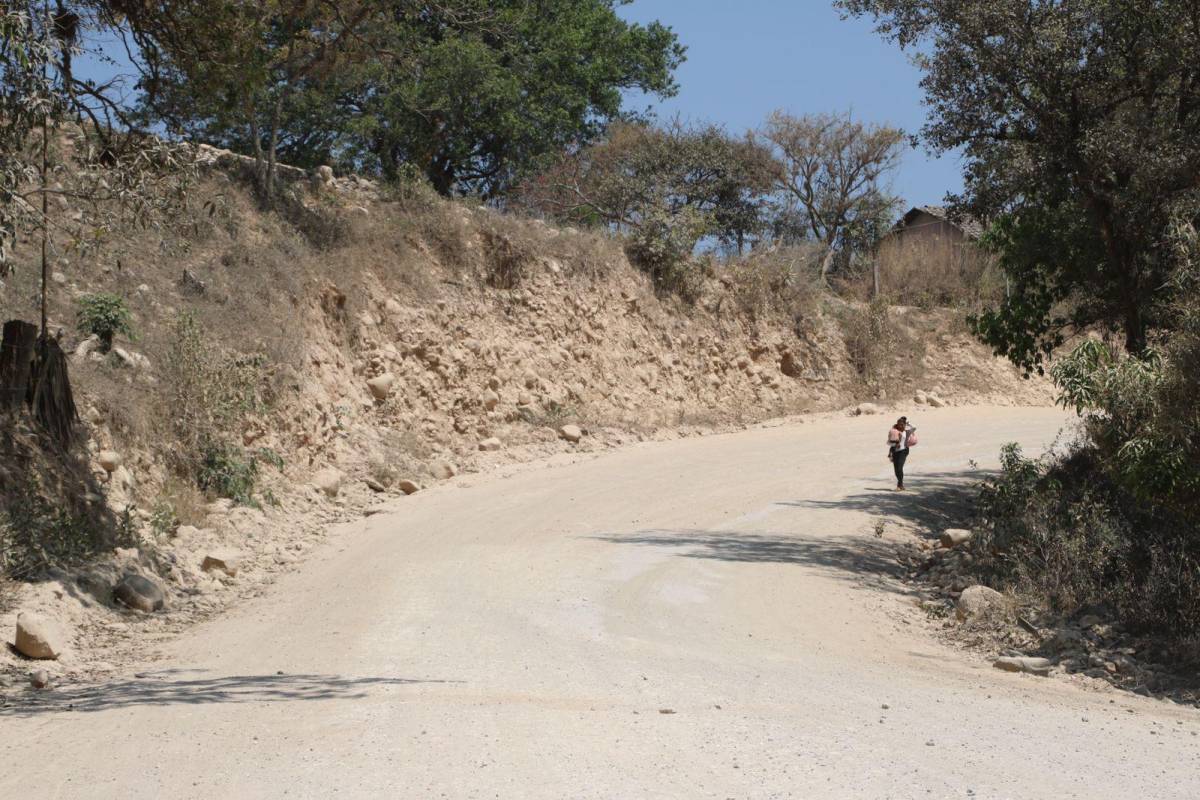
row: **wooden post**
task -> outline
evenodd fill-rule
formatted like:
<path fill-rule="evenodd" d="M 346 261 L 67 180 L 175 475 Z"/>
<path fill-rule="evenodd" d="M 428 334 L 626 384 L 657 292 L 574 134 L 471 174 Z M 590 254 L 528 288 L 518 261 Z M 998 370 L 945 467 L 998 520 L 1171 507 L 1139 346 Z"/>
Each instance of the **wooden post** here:
<path fill-rule="evenodd" d="M 20 320 L 12 320 L 4 323 L 2 339 L 0 343 L 0 411 L 14 412 L 20 409 L 27 401 L 37 338 L 37 326 Z"/>
<path fill-rule="evenodd" d="M 38 340 L 33 390 L 30 400 L 31 409 L 35 418 L 46 432 L 65 448 L 71 445 L 78 416 L 70 384 L 66 357 L 57 340 L 43 336 Z"/>

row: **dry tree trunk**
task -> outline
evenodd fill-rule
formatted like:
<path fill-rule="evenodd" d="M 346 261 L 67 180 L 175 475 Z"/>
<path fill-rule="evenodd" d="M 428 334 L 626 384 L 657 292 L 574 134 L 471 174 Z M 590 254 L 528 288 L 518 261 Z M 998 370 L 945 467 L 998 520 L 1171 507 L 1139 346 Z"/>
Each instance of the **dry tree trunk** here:
<path fill-rule="evenodd" d="M 20 409 L 28 397 L 38 331 L 37 326 L 20 320 L 12 320 L 4 323 L 2 340 L 0 340 L 0 411 L 14 412 Z"/>
<path fill-rule="evenodd" d="M 74 437 L 74 428 L 78 415 L 69 380 L 67 357 L 56 340 L 44 335 L 38 340 L 37 357 L 34 366 L 34 377 L 29 395 L 29 401 L 34 417 L 53 439 L 65 449 L 71 444 Z"/>

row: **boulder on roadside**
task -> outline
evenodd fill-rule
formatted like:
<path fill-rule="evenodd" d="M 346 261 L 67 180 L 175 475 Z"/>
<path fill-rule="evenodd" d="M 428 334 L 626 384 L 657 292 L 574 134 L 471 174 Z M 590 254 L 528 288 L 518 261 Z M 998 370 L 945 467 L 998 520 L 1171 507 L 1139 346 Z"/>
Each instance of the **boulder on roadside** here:
<path fill-rule="evenodd" d="M 373 396 L 377 401 L 385 400 L 390 394 L 396 377 L 391 373 L 384 373 L 367 381 L 367 385 Z"/>
<path fill-rule="evenodd" d="M 1009 656 L 999 658 L 994 662 L 993 666 L 998 669 L 1011 672 L 1021 672 L 1041 676 L 1048 676 L 1054 663 L 1045 658 L 1025 656 Z"/>
<path fill-rule="evenodd" d="M 572 424 L 568 424 L 560 427 L 558 432 L 560 437 L 565 440 L 572 443 L 578 443 L 583 437 L 583 431 L 579 426 Z"/>
<path fill-rule="evenodd" d="M 485 410 L 490 411 L 494 410 L 498 405 L 500 401 L 499 395 L 493 390 L 489 388 L 482 393 L 480 401 Z"/>
<path fill-rule="evenodd" d="M 440 480 L 446 480 L 454 477 L 457 473 L 456 467 L 448 461 L 441 459 L 431 461 L 428 466 L 429 472 L 436 478 Z"/>
<path fill-rule="evenodd" d="M 946 401 L 945 401 L 936 395 L 932 394 L 928 394 L 926 397 L 926 401 L 927 405 L 933 408 L 941 408 L 947 405 Z"/>
<path fill-rule="evenodd" d="M 114 599 L 129 608 L 149 613 L 163 609 L 165 605 L 165 595 L 162 589 L 153 581 L 141 575 L 134 573 L 128 573 L 116 585 L 113 590 Z"/>
<path fill-rule="evenodd" d="M 343 478 L 342 472 L 334 468 L 326 468 L 318 471 L 313 477 L 312 485 L 328 497 L 333 498 L 337 496 L 340 490 Z"/>
<path fill-rule="evenodd" d="M 220 571 L 231 577 L 237 576 L 243 562 L 243 554 L 235 550 L 219 550 L 207 554 L 202 561 L 201 570 L 205 572 Z"/>
<path fill-rule="evenodd" d="M 855 416 L 874 415 L 881 413 L 881 409 L 876 404 L 870 403 L 862 403 L 855 407 L 854 412 L 853 412 Z"/>
<path fill-rule="evenodd" d="M 478 447 L 480 451 L 493 452 L 501 450 L 503 446 L 502 442 L 499 438 L 491 437 L 480 442 Z"/>
<path fill-rule="evenodd" d="M 947 529 L 940 535 L 940 543 L 943 548 L 952 548 L 965 543 L 972 538 L 972 531 L 965 529 Z"/>
<path fill-rule="evenodd" d="M 29 677 L 31 686 L 36 689 L 47 689 L 50 685 L 51 679 L 48 671 L 43 669 L 31 672 Z"/>
<path fill-rule="evenodd" d="M 413 494 L 420 490 L 419 484 L 409 479 L 401 479 L 397 484 L 397 486 L 404 494 L 409 495 Z"/>
<path fill-rule="evenodd" d="M 999 592 L 988 587 L 980 585 L 973 585 L 963 589 L 956 603 L 956 615 L 960 621 L 974 621 L 1004 615 L 1009 612 L 1009 603 L 1007 598 Z"/>
<path fill-rule="evenodd" d="M 57 659 L 65 651 L 65 644 L 61 631 L 54 623 L 32 612 L 18 612 L 14 645 L 17 651 L 30 659 L 49 660 Z"/>

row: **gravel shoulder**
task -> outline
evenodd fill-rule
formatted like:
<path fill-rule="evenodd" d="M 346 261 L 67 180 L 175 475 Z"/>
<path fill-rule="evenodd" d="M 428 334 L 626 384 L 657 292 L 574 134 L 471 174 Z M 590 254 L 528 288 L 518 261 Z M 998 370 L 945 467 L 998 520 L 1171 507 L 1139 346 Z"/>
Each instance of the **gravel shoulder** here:
<path fill-rule="evenodd" d="M 395 510 L 341 526 L 294 571 L 239 607 L 162 645 L 163 657 L 102 684 L 49 691 L 0 709 L 0 796 L 347 797 L 1196 797 L 1200 792 L 1200 713 L 1166 703 L 998 670 L 939 641 L 901 577 L 893 553 L 905 526 L 936 522 L 935 492 L 971 478 L 971 462 L 993 467 L 1001 443 L 1018 438 L 1030 453 L 1050 443 L 1067 419 L 1059 410 L 1033 408 L 945 408 L 922 413 L 922 443 L 909 462 L 911 493 L 894 494 L 882 445 L 888 418 L 827 416 L 734 434 L 633 446 L 574 463 L 529 466 L 451 481 L 408 498 Z M 877 539 L 872 526 L 883 517 L 890 523 Z"/>

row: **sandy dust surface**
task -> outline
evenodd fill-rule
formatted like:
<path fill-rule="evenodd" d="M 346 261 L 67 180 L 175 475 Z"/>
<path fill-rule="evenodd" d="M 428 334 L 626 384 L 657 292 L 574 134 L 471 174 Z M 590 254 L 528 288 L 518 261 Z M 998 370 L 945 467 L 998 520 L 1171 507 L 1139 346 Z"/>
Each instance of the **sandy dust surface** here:
<path fill-rule="evenodd" d="M 940 643 L 895 572 L 893 532 L 876 538 L 872 523 L 937 523 L 941 498 L 995 463 L 1000 444 L 1016 439 L 1031 453 L 1050 443 L 1067 419 L 1058 410 L 1025 408 L 951 408 L 922 412 L 920 445 L 909 460 L 910 493 L 893 493 L 883 443 L 889 417 L 826 417 L 734 434 L 639 445 L 588 459 L 454 481 L 408 498 L 396 511 L 344 526 L 299 569 L 256 598 L 166 644 L 168 658 L 99 686 L 59 688 L 0 709 L 0 797 L 809 798 L 1194 798 L 1200 795 L 1200 712 L 1117 692 L 1086 691 L 1063 681 L 1007 673 Z"/>

